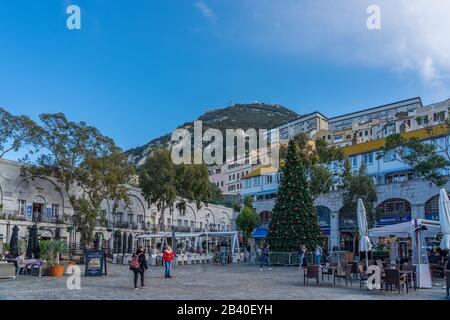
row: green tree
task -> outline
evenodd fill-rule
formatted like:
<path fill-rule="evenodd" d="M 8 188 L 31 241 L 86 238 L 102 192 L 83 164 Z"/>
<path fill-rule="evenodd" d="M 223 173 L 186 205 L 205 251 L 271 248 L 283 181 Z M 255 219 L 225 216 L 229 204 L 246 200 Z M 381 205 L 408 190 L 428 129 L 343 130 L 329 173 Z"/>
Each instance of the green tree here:
<path fill-rule="evenodd" d="M 81 198 L 74 200 L 79 208 L 78 213 L 79 225 L 81 228 L 81 238 L 84 244 L 91 244 L 93 240 L 95 230 L 101 209 L 101 203 L 106 199 L 111 199 L 113 202 L 112 213 L 114 218 L 120 202 L 123 201 L 127 207 L 130 203 L 129 194 L 130 190 L 128 182 L 134 171 L 132 167 L 128 162 L 126 157 L 123 153 L 115 152 L 110 155 L 97 158 L 90 158 L 80 165 L 76 173 L 77 181 L 83 192 Z"/>
<path fill-rule="evenodd" d="M 153 151 L 152 155 L 145 162 L 140 171 L 140 176 L 139 181 L 142 192 L 149 205 L 154 204 L 160 213 L 160 217 L 158 223 L 159 230 L 164 230 L 165 212 L 168 208 L 172 212 L 175 203 L 177 199 L 176 178 L 176 172 L 174 163 L 171 160 L 170 151 L 162 149 L 158 149 Z"/>
<path fill-rule="evenodd" d="M 286 159 L 283 170 L 283 175 L 277 195 L 269 227 L 268 241 L 273 251 L 291 251 L 296 250 L 300 242 L 305 244 L 311 251 L 317 243 L 323 243 L 323 235 L 321 231 L 316 210 L 307 177 L 307 172 L 305 164 L 301 159 L 295 141 L 291 140 L 289 144 Z"/>
<path fill-rule="evenodd" d="M 361 166 L 357 173 L 353 173 L 351 167 L 349 160 L 345 160 L 344 170 L 339 188 L 343 193 L 342 197 L 343 199 L 343 204 L 341 210 L 341 214 L 348 216 L 353 216 L 355 221 L 357 217 L 357 205 L 358 199 L 362 199 L 363 202 L 366 209 L 369 226 L 373 226 L 375 221 L 375 211 L 374 206 L 377 200 L 377 195 L 376 188 L 373 181 L 373 178 L 367 175 L 367 171 L 365 166 Z"/>
<path fill-rule="evenodd" d="M 346 158 L 342 151 L 334 146 L 329 145 L 324 139 L 318 139 L 312 142 L 306 134 L 297 134 L 292 140 L 295 145 L 295 149 L 304 166 L 308 180 L 310 191 L 314 198 L 318 197 L 319 195 L 328 193 L 331 189 L 333 182 L 334 174 L 328 170 L 328 166 L 333 160 L 340 164 Z M 286 147 L 282 147 L 280 150 L 281 167 L 285 164 L 288 151 Z"/>
<path fill-rule="evenodd" d="M 79 210 L 76 219 L 82 235 L 82 241 L 86 244 L 92 243 L 93 231 L 97 223 L 101 202 L 112 194 L 112 189 L 118 188 L 129 180 L 123 176 L 128 176 L 129 172 L 125 157 L 121 155 L 120 149 L 115 146 L 113 140 L 101 134 L 96 128 L 89 126 L 84 122 L 71 122 L 61 112 L 56 114 L 43 114 L 39 116 L 41 124 L 36 126 L 33 130 L 39 133 L 32 137 L 31 142 L 36 149 L 38 158 L 23 169 L 33 175 L 45 175 L 55 177 L 63 186 L 69 197 L 72 207 Z M 81 196 L 71 192 L 74 187 L 80 187 L 82 191 Z"/>
<path fill-rule="evenodd" d="M 416 137 L 406 138 L 400 134 L 394 134 L 386 138 L 386 142 L 385 145 L 379 153 L 377 157 L 379 159 L 385 156 L 390 152 L 395 152 L 397 160 L 406 164 L 414 170 L 416 174 L 431 182 L 440 188 L 447 183 L 448 178 L 442 170 L 444 168 L 449 166 L 450 162 L 450 156 L 447 147 L 441 148 L 432 143 L 425 143 Z"/>
<path fill-rule="evenodd" d="M 34 140 L 38 133 L 36 123 L 28 117 L 23 115 L 17 116 L 13 115 L 4 109 L 0 107 L 0 158 L 3 158 L 7 153 L 12 151 L 17 152 L 21 148 L 30 143 Z"/>
<path fill-rule="evenodd" d="M 152 154 L 140 170 L 140 186 L 144 196 L 149 204 L 154 204 L 160 212 L 160 218 L 158 224 L 160 230 L 164 230 L 165 212 L 167 209 L 172 216 L 175 206 L 183 215 L 186 210 L 187 202 L 194 202 L 199 210 L 203 204 L 207 204 L 214 199 L 214 191 L 212 185 L 209 180 L 207 168 L 203 165 L 188 165 L 184 164 L 176 165 L 172 162 L 170 151 L 165 149 L 156 149 Z"/>
<path fill-rule="evenodd" d="M 243 208 L 236 211 L 241 211 L 236 219 L 236 223 L 237 227 L 242 233 L 246 240 L 247 244 L 253 243 L 253 239 L 251 238 L 251 234 L 258 224 L 259 218 L 256 211 L 253 207 L 252 198 L 248 196 L 244 198 Z M 254 246 L 252 244 L 251 248 Z"/>

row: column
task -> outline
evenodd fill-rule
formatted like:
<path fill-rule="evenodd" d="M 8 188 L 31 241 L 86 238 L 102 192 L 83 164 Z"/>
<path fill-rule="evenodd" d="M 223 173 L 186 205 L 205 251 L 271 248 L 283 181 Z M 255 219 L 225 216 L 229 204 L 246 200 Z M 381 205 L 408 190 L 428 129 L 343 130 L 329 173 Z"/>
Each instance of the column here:
<path fill-rule="evenodd" d="M 336 246 L 339 247 L 340 245 L 340 241 L 339 220 L 339 212 L 337 211 L 333 211 L 332 213 L 331 211 L 330 228 L 330 246 L 329 250 L 330 252 L 332 248 Z"/>

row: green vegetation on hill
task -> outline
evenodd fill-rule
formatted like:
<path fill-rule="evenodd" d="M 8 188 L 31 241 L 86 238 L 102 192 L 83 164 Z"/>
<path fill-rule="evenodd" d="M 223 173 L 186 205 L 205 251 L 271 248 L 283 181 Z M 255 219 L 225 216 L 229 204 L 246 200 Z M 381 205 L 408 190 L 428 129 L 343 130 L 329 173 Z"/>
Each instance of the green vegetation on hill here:
<path fill-rule="evenodd" d="M 246 129 L 253 128 L 257 130 L 262 129 L 270 129 L 276 127 L 300 117 L 298 114 L 282 106 L 262 103 L 254 103 L 252 104 L 237 104 L 229 107 L 208 111 L 196 120 L 203 121 L 203 129 L 205 130 L 209 128 L 220 129 L 224 134 L 226 129 Z M 169 148 L 171 133 L 152 140 L 145 145 L 126 151 L 126 154 L 131 162 L 138 166 L 142 165 L 147 157 L 157 148 Z M 185 123 L 177 128 L 187 128 L 192 131 L 193 125 L 193 121 Z"/>

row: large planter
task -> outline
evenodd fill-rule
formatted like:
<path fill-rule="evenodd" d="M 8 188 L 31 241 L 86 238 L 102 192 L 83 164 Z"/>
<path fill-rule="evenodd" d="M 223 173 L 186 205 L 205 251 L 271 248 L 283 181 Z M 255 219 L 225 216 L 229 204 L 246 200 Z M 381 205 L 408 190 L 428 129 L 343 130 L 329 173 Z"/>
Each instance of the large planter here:
<path fill-rule="evenodd" d="M 64 265 L 55 265 L 50 267 L 51 273 L 52 276 L 57 277 L 62 277 L 64 274 L 64 269 L 65 269 Z"/>

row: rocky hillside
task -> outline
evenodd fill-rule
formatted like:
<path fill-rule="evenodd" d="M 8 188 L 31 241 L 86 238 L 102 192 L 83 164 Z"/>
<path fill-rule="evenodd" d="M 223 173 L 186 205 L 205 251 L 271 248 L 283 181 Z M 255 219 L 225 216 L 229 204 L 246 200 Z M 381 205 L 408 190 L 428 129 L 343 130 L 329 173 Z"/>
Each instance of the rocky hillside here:
<path fill-rule="evenodd" d="M 213 128 L 221 130 L 224 133 L 226 129 L 246 129 L 250 128 L 261 129 L 268 129 L 276 127 L 280 125 L 298 118 L 298 114 L 280 105 L 273 105 L 261 103 L 253 104 L 237 104 L 230 107 L 208 111 L 196 120 L 203 121 L 203 129 Z M 164 147 L 165 148 L 170 147 L 171 132 L 165 135 L 152 140 L 145 145 L 126 151 L 126 153 L 131 162 L 137 166 L 142 165 L 145 161 L 147 156 L 150 155 L 153 149 Z M 187 128 L 192 131 L 193 125 L 193 120 L 178 127 L 179 128 Z"/>

